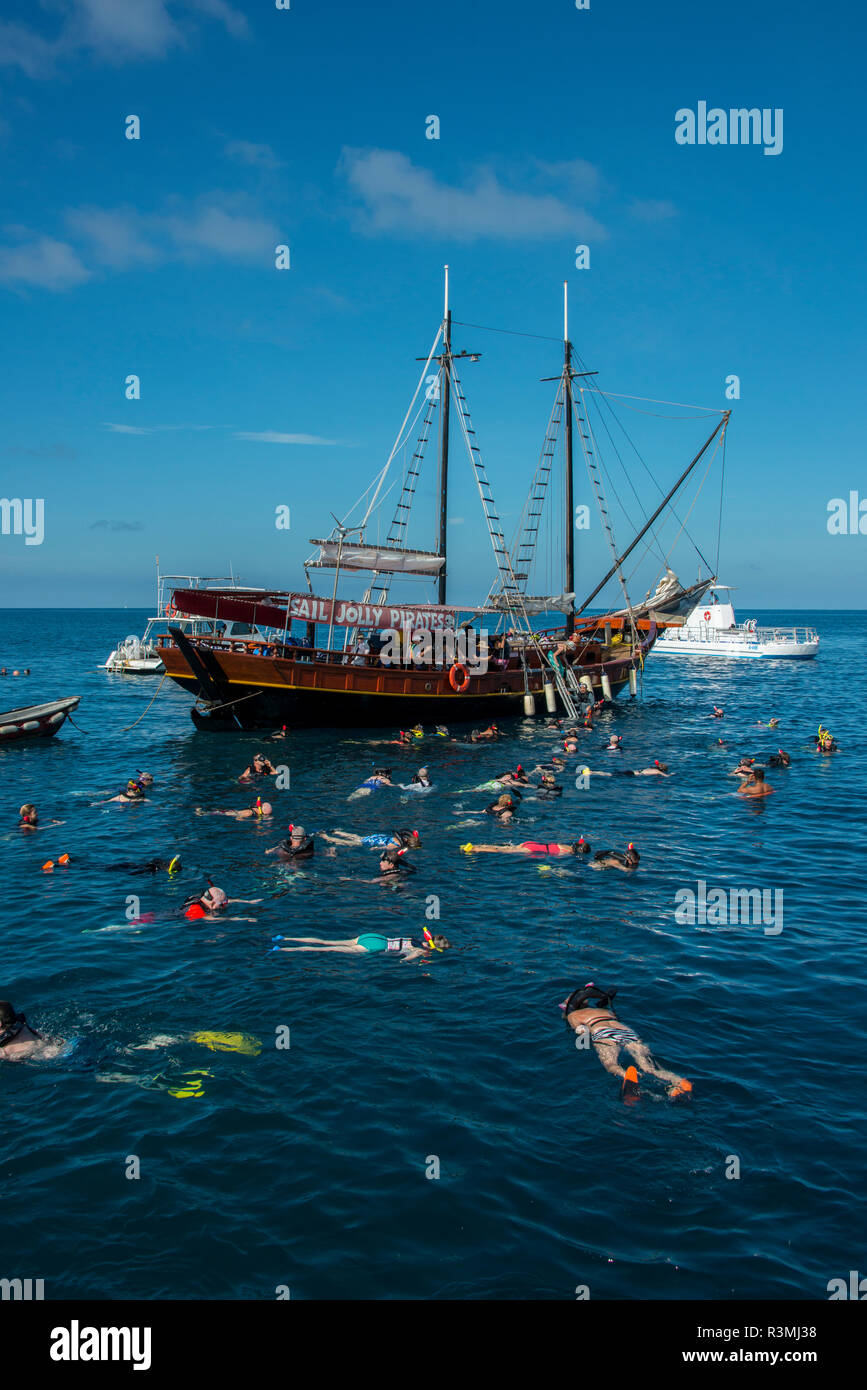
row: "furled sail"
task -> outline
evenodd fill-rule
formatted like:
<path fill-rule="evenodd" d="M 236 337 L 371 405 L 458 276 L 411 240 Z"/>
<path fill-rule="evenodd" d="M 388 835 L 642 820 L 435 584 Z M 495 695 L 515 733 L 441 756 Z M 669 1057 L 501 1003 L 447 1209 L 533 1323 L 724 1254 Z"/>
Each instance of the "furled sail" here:
<path fill-rule="evenodd" d="M 575 592 L 548 596 L 527 596 L 510 595 L 501 592 L 491 596 L 486 607 L 498 611 L 511 611 L 526 612 L 529 617 L 551 612 L 570 613 L 574 607 Z"/>
<path fill-rule="evenodd" d="M 312 567 L 339 568 L 347 570 L 374 571 L 381 573 L 416 574 L 430 577 L 438 575 L 445 562 L 444 557 L 433 552 L 377 546 L 360 543 L 341 542 L 330 540 L 312 540 L 312 544 L 320 546 L 318 557 L 306 563 Z"/>

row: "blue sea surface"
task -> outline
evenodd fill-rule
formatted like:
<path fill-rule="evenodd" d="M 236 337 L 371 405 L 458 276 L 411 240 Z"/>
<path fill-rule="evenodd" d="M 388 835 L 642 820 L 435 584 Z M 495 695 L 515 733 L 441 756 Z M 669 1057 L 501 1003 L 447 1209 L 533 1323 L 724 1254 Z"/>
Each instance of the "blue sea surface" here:
<path fill-rule="evenodd" d="M 471 789 L 517 763 L 533 768 L 559 741 L 545 718 L 511 721 L 499 746 L 468 744 L 462 723 L 412 749 L 383 744 L 390 732 L 310 730 L 272 744 L 261 735 L 195 733 L 185 692 L 160 677 L 127 678 L 96 669 L 121 637 L 144 628 L 146 612 L 43 610 L 0 613 L 0 666 L 33 668 L 31 676 L 0 681 L 3 709 L 79 693 L 81 706 L 55 739 L 0 749 L 0 990 L 44 1032 L 77 1043 L 56 1062 L 0 1063 L 4 1139 L 0 1161 L 0 1277 L 44 1278 L 46 1298 L 273 1299 L 284 1285 L 295 1299 L 574 1299 L 580 1285 L 594 1298 L 825 1299 L 828 1280 L 864 1269 L 867 967 L 863 902 L 866 765 L 862 613 L 757 613 L 760 622 L 814 624 L 823 638 L 817 661 L 768 663 L 650 656 L 640 696 L 605 711 L 564 774 L 560 801 L 523 800 L 515 826 L 502 828 L 481 813 L 491 794 Z M 571 988 L 592 979 L 618 988 L 617 1014 L 646 1040 L 661 1064 L 693 1081 L 693 1099 L 674 1104 L 651 1082 L 631 1107 L 593 1053 L 577 1048 L 557 1006 Z M 375 853 L 325 844 L 294 870 L 265 854 L 293 820 L 311 831 L 419 829 L 416 873 L 397 886 L 377 883 Z M 369 931 L 420 936 L 425 924 L 448 935 L 453 949 L 431 960 L 269 951 L 275 934 L 347 939 Z M 782 931 L 751 923 L 679 923 L 676 893 L 712 887 L 782 891 Z M 635 842 L 642 857 L 637 873 L 593 872 L 584 860 L 461 854 L 463 842 L 574 839 L 582 833 L 596 849 Z M 254 798 L 236 779 L 258 748 L 290 768 L 290 786 L 267 792 L 276 814 L 266 826 L 196 815 L 196 808 L 242 808 Z M 188 923 L 179 908 L 209 877 L 236 897 L 263 902 L 231 910 L 256 920 Z M 730 773 L 739 753 L 762 756 L 783 746 L 792 767 L 768 773 L 775 795 L 745 804 Z M 426 793 L 387 788 L 354 800 L 349 794 L 383 761 L 402 783 L 424 762 L 435 785 Z M 659 758 L 671 766 L 671 779 L 611 777 L 576 786 L 578 768 L 643 767 Z M 259 1055 L 210 1050 L 190 1038 L 198 1030 L 241 1032 L 261 1040 Z M 155 774 L 146 805 L 100 804 L 139 769 Z M 115 865 L 178 853 L 184 868 L 176 878 L 133 875 Z M 29 836 L 15 829 L 19 805 L 36 802 L 43 827 Z M 820 758 L 811 741 L 820 723 L 831 726 L 842 751 Z M 125 918 L 131 894 L 155 920 L 130 929 Z M 623 734 L 623 754 L 601 751 L 611 731 Z M 70 865 L 42 871 L 65 852 Z"/>

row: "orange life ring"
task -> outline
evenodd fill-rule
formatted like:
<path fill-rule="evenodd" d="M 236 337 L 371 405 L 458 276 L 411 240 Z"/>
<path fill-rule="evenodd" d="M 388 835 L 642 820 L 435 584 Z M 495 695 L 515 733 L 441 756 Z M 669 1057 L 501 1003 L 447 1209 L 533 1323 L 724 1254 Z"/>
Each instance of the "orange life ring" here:
<path fill-rule="evenodd" d="M 165 605 L 165 615 L 168 617 L 177 615 L 179 611 L 172 601 Z"/>
<path fill-rule="evenodd" d="M 457 693 L 463 693 L 467 688 L 469 684 L 469 674 L 466 668 L 463 664 L 456 662 L 451 668 L 449 674 L 449 681 L 453 689 Z M 461 673 L 462 680 L 458 684 L 457 673 Z"/>
<path fill-rule="evenodd" d="M 706 622 L 710 620 L 711 616 L 710 610 L 705 610 L 704 615 L 703 613 L 703 618 Z"/>

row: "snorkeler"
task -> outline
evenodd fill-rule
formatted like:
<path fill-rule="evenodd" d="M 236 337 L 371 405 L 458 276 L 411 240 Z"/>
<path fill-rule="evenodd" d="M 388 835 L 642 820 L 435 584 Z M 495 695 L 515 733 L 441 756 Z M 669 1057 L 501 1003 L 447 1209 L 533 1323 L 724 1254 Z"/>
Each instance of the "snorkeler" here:
<path fill-rule="evenodd" d="M 622 751 L 622 736 L 615 734 L 610 734 L 608 745 L 603 745 L 604 751 Z"/>
<path fill-rule="evenodd" d="M 255 755 L 250 765 L 239 776 L 238 781 L 250 781 L 260 777 L 275 775 L 277 770 L 267 757 L 260 753 Z"/>
<path fill-rule="evenodd" d="M 211 884 L 207 890 L 198 896 L 190 898 L 184 906 L 183 915 L 190 920 L 214 920 L 218 919 L 232 921 L 256 921 L 254 917 L 235 917 L 229 918 L 221 917 L 227 906 L 236 904 L 247 905 L 254 905 L 261 903 L 262 899 L 250 900 L 229 898 L 225 891 Z"/>
<path fill-rule="evenodd" d="M 202 816 L 221 816 L 233 818 L 239 821 L 253 819 L 260 820 L 270 817 L 274 811 L 271 803 L 265 802 L 259 797 L 252 807 L 240 810 L 215 810 L 207 811 L 200 807 L 196 807 L 196 814 Z"/>
<path fill-rule="evenodd" d="M 382 851 L 379 862 L 379 873 L 381 879 L 392 879 L 406 873 L 411 874 L 416 872 L 415 867 L 402 858 L 408 853 L 406 848 L 389 848 Z"/>
<path fill-rule="evenodd" d="M 24 1013 L 17 1012 L 9 1001 L 1 1000 L 0 1005 L 0 1060 L 8 1060 L 19 1061 L 36 1056 L 46 1061 L 57 1056 L 65 1045 L 62 1040 L 49 1041 L 39 1032 L 28 1024 Z"/>
<path fill-rule="evenodd" d="M 363 837 L 357 834 L 337 829 L 330 834 L 322 833 L 321 839 L 342 846 L 351 846 L 369 848 L 419 848 L 421 843 L 418 830 L 400 830 L 388 833 L 373 833 Z"/>
<path fill-rule="evenodd" d="M 474 742 L 495 740 L 500 738 L 500 732 L 496 723 L 491 723 L 485 730 L 473 730 L 470 735 L 470 741 Z"/>
<path fill-rule="evenodd" d="M 752 776 L 755 762 L 755 757 L 750 757 L 742 756 L 737 765 L 732 771 L 732 775 L 738 776 L 742 778 L 748 778 Z"/>
<path fill-rule="evenodd" d="M 508 823 L 513 817 L 516 804 L 511 795 L 504 793 L 485 808 L 485 814 L 491 815 L 503 823 Z"/>
<path fill-rule="evenodd" d="M 774 788 L 765 781 L 764 770 L 759 767 L 755 767 L 747 780 L 743 781 L 737 790 L 737 794 L 750 798 L 762 797 L 773 793 Z"/>
<path fill-rule="evenodd" d="M 564 739 L 564 751 L 569 754 L 573 754 L 578 752 L 578 741 L 573 735 Z"/>
<path fill-rule="evenodd" d="M 313 836 L 308 834 L 302 825 L 289 824 L 289 837 L 265 852 L 269 854 L 277 854 L 282 860 L 290 860 L 313 855 L 315 846 Z"/>
<path fill-rule="evenodd" d="M 287 726 L 283 725 L 281 729 L 272 733 L 270 737 L 271 741 L 276 741 L 285 740 L 288 736 L 288 731 Z"/>
<path fill-rule="evenodd" d="M 411 777 L 411 785 L 417 785 L 421 787 L 428 788 L 432 786 L 427 767 L 422 767 Z"/>
<path fill-rule="evenodd" d="M 182 865 L 179 856 L 175 855 L 171 859 L 155 858 L 143 863 L 137 862 L 121 862 L 109 866 L 109 870 L 134 874 L 142 874 L 149 873 L 154 875 L 165 872 L 172 875 L 181 871 Z"/>
<path fill-rule="evenodd" d="M 821 753 L 830 753 L 835 751 L 839 751 L 839 746 L 830 731 L 826 729 L 820 724 L 817 736 L 814 736 L 814 743 L 817 751 Z"/>
<path fill-rule="evenodd" d="M 782 749 L 778 749 L 777 754 L 771 754 L 768 759 L 768 766 L 775 767 L 788 768 L 791 763 L 791 756 Z"/>
<path fill-rule="evenodd" d="M 369 794 L 373 791 L 384 786 L 390 787 L 394 785 L 391 779 L 391 769 L 381 768 L 375 768 L 371 775 L 358 787 L 350 795 L 350 799 Z"/>
<path fill-rule="evenodd" d="M 612 850 L 597 851 L 590 866 L 595 869 L 617 868 L 625 872 L 633 870 L 637 867 L 640 860 L 640 856 L 634 845 L 630 841 L 626 851 Z"/>
<path fill-rule="evenodd" d="M 29 831 L 41 828 L 37 808 L 33 803 L 26 803 L 20 807 L 18 828 Z M 56 819 L 44 823 L 44 827 L 66 824 L 65 822 Z"/>
<path fill-rule="evenodd" d="M 540 782 L 535 793 L 537 799 L 554 799 L 562 795 L 563 789 L 561 785 L 557 784 L 553 773 L 546 770 L 541 770 Z"/>
<path fill-rule="evenodd" d="M 138 804 L 146 801 L 143 787 L 138 780 L 130 778 L 125 789 L 117 795 L 95 804 L 109 804 L 115 802 L 126 804 Z"/>
<path fill-rule="evenodd" d="M 724 709 L 713 705 L 712 717 L 717 718 L 724 718 Z"/>
<path fill-rule="evenodd" d="M 560 1007 L 567 1023 L 578 1035 L 584 1035 L 593 1046 L 603 1067 L 622 1081 L 622 1094 L 626 1100 L 638 1095 L 638 1075 L 635 1065 L 624 1070 L 620 1063 L 620 1053 L 623 1048 L 642 1072 L 668 1083 L 668 1095 L 672 1099 L 688 1096 L 692 1090 L 692 1083 L 658 1066 L 640 1037 L 618 1019 L 611 1005 L 616 989 L 604 990 L 590 983 L 573 991 Z"/>
<path fill-rule="evenodd" d="M 541 842 L 527 841 L 517 845 L 479 845 L 470 843 L 460 846 L 460 850 L 465 853 L 476 853 L 480 852 L 510 854 L 549 855 L 553 856 L 566 855 L 585 855 L 590 853 L 590 846 L 582 836 L 577 841 L 567 844 L 560 842 Z"/>
<path fill-rule="evenodd" d="M 313 937 L 291 937 L 279 936 L 272 939 L 279 942 L 285 941 L 300 944 L 277 946 L 271 949 L 283 951 L 330 951 L 350 954 L 383 953 L 399 955 L 405 962 L 422 957 L 428 960 L 433 952 L 442 952 L 450 948 L 450 943 L 444 935 L 433 935 L 424 927 L 424 941 L 418 944 L 410 937 L 388 937 L 375 933 L 365 933 L 356 938 L 334 941 Z"/>

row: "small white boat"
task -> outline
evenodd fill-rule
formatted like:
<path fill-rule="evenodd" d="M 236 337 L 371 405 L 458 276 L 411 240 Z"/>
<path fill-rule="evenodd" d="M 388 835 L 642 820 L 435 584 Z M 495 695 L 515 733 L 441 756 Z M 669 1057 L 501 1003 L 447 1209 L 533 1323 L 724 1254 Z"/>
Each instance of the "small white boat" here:
<path fill-rule="evenodd" d="M 682 626 L 668 626 L 653 648 L 654 653 L 664 655 L 718 656 L 739 658 L 792 659 L 807 659 L 816 657 L 820 639 L 814 629 L 806 627 L 759 627 L 754 618 L 738 624 L 732 603 L 728 598 L 721 601 L 718 595 L 731 593 L 730 586 L 712 585 L 706 598 L 693 607 Z"/>
<path fill-rule="evenodd" d="M 165 670 L 157 649 L 159 644 L 168 641 L 168 624 L 180 628 L 187 636 L 204 636 L 216 630 L 212 620 L 184 614 L 177 609 L 169 597 L 175 588 L 236 587 L 239 581 L 234 575 L 229 578 L 205 578 L 194 576 L 160 575 L 157 570 L 157 614 L 149 619 L 143 636 L 129 635 L 119 643 L 99 669 L 126 675 L 160 674 Z M 243 624 L 228 624 L 220 623 L 220 636 L 233 635 L 251 636 L 251 629 Z M 243 628 L 243 632 L 234 633 L 234 628 Z"/>

